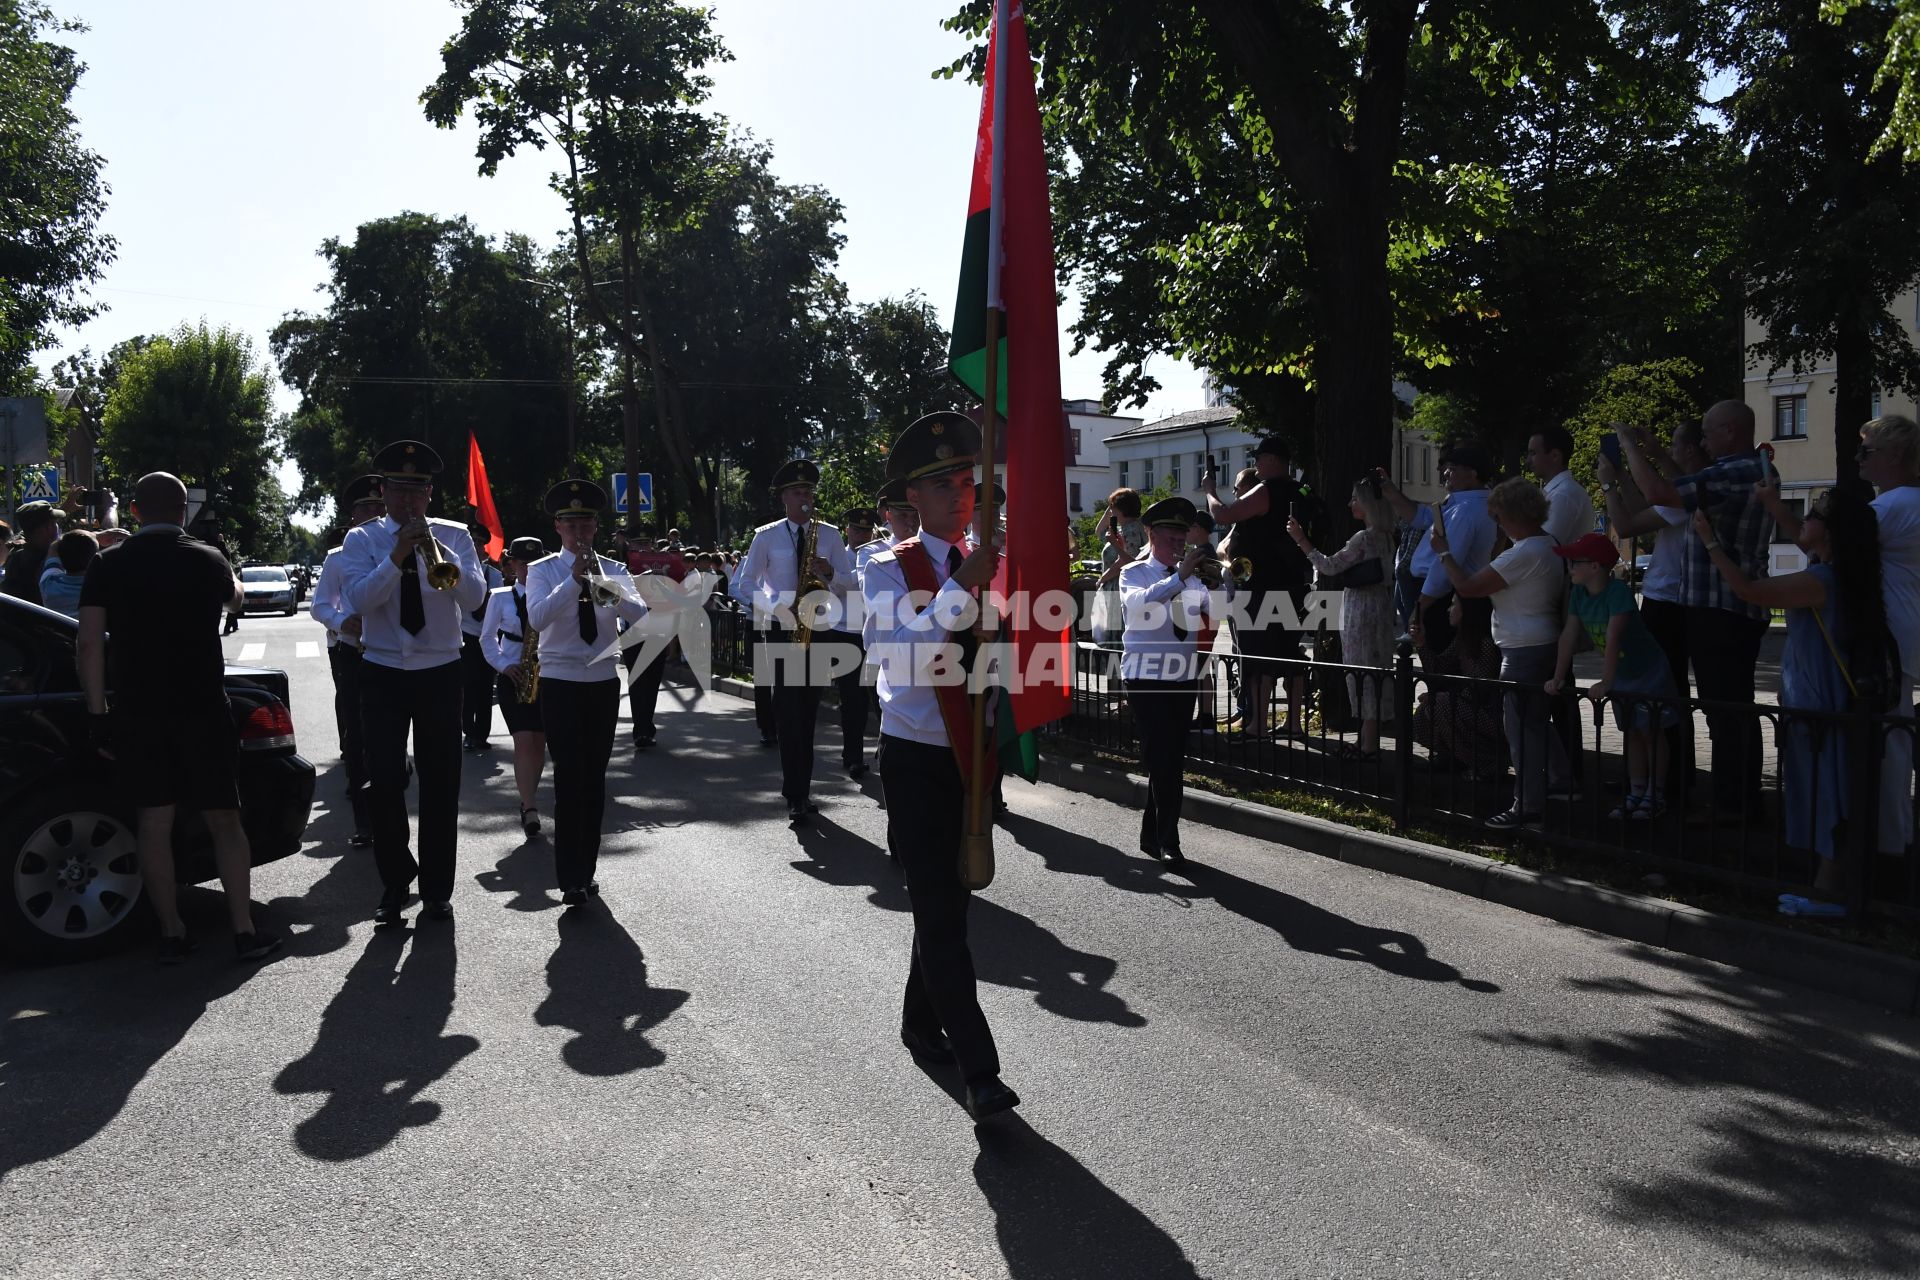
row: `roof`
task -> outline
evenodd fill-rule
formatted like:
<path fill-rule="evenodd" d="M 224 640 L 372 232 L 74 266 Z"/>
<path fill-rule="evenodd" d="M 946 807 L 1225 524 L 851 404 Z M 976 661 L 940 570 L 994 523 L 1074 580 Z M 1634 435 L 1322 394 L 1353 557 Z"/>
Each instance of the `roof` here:
<path fill-rule="evenodd" d="M 1107 444 L 1215 426 L 1234 426 L 1239 416 L 1239 411 L 1227 405 L 1184 412 L 1127 431 L 1115 433 L 1107 438 Z"/>

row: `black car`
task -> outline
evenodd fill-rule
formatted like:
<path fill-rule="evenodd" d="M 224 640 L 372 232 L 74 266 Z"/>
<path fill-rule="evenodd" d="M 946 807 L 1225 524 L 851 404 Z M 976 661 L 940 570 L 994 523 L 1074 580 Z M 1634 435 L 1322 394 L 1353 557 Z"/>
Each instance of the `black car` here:
<path fill-rule="evenodd" d="M 75 659 L 77 624 L 66 616 L 0 595 L 0 878 L 0 947 L 22 957 L 44 960 L 74 959 L 107 950 L 135 931 L 142 896 L 131 811 L 116 793 L 113 766 L 88 750 L 85 698 L 80 690 Z M 255 866 L 298 852 L 314 793 L 315 768 L 296 752 L 285 672 L 228 665 L 227 693 L 240 738 L 238 777 L 243 819 Z M 177 875 L 182 884 L 217 879 L 210 836 L 199 814 L 183 811 L 173 835 Z"/>

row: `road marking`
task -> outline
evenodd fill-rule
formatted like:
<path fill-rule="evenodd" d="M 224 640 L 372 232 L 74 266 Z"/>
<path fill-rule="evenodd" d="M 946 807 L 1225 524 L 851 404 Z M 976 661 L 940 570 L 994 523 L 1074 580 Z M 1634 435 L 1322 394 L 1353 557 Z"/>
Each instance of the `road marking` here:
<path fill-rule="evenodd" d="M 251 663 L 260 661 L 265 656 L 266 646 L 262 643 L 253 643 L 243 645 L 236 660 L 241 663 Z"/>
<path fill-rule="evenodd" d="M 296 651 L 296 657 L 301 659 L 316 658 L 321 656 L 319 643 L 310 641 L 297 642 Z"/>

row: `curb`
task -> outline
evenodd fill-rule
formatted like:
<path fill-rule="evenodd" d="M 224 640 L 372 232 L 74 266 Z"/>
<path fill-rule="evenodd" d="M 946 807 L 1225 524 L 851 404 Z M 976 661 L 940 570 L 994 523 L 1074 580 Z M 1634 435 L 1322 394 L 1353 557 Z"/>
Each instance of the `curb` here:
<path fill-rule="evenodd" d="M 1800 933 L 1563 876 L 1531 870 L 1389 834 L 1359 830 L 1330 821 L 1187 788 L 1182 817 L 1215 828 L 1482 899 L 1573 926 L 1782 979 L 1910 1015 L 1920 1011 L 1920 962 L 1825 938 Z M 1039 779 L 1052 785 L 1138 809 L 1145 807 L 1146 782 L 1143 776 L 1042 757 Z M 753 685 L 729 678 L 715 678 L 712 690 L 752 700 Z"/>
<path fill-rule="evenodd" d="M 1909 1015 L 1920 1009 L 1920 962 L 1845 943 L 1794 932 L 1559 875 L 1538 872 L 1396 836 L 1351 828 L 1325 820 L 1188 788 L 1182 815 L 1202 824 L 1454 891 L 1593 931 L 1799 983 Z M 1147 782 L 1140 776 L 1044 758 L 1040 762 L 1041 781 L 1137 809 L 1144 806 Z"/>

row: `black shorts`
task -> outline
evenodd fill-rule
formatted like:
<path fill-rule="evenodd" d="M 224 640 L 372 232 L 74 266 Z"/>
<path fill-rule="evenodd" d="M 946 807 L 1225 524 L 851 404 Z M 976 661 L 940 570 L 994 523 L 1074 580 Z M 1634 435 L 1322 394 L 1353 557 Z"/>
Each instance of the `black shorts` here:
<path fill-rule="evenodd" d="M 224 700 L 207 710 L 182 713 L 116 711 L 110 724 L 118 787 L 135 809 L 177 806 L 199 810 L 235 810 L 239 808 L 236 768 L 238 736 L 228 705 Z"/>
<path fill-rule="evenodd" d="M 538 695 L 533 703 L 522 703 L 517 684 L 504 673 L 498 673 L 495 685 L 496 700 L 510 734 L 526 732 L 543 733 L 544 729 Z"/>
<path fill-rule="evenodd" d="M 1275 619 L 1265 626 L 1235 627 L 1235 639 L 1238 652 L 1249 657 L 1273 659 L 1296 659 L 1301 657 L 1304 632 L 1287 625 L 1302 615 L 1306 589 L 1282 589 L 1249 591 L 1245 614 L 1250 622 L 1258 620 L 1265 606 L 1265 598 L 1272 596 L 1291 597 L 1293 607 L 1290 612 L 1283 609 Z"/>

